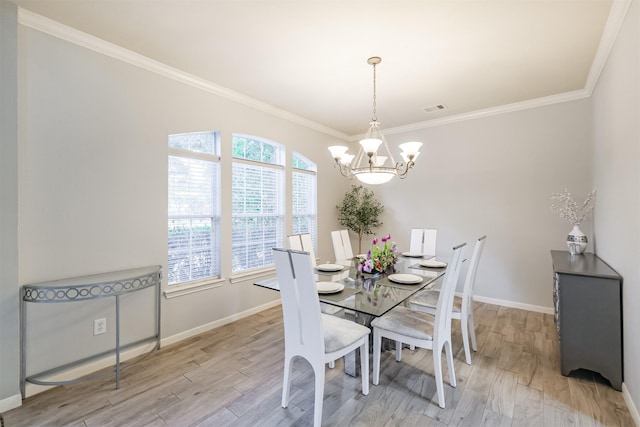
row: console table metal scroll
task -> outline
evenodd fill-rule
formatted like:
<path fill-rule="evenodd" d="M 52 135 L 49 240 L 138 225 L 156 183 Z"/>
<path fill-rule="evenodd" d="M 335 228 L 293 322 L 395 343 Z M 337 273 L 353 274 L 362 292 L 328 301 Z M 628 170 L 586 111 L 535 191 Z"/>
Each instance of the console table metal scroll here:
<path fill-rule="evenodd" d="M 115 371 L 116 379 L 116 389 L 119 389 L 120 369 L 120 354 L 121 350 L 153 340 L 155 344 L 154 351 L 160 348 L 160 303 L 162 270 L 160 265 L 58 280 L 47 282 L 25 285 L 21 288 L 21 311 L 22 315 L 21 330 L 21 395 L 25 397 L 26 382 L 41 385 L 62 385 L 83 381 L 110 374 Z M 27 303 L 64 303 L 77 302 L 115 296 L 115 349 L 26 377 L 26 371 Z M 156 316 L 155 320 L 156 324 L 155 335 L 120 347 L 120 296 L 151 287 L 155 287 Z M 113 370 L 81 378 L 61 381 L 46 381 L 39 379 L 60 371 L 109 355 L 115 353 L 116 362 Z"/>

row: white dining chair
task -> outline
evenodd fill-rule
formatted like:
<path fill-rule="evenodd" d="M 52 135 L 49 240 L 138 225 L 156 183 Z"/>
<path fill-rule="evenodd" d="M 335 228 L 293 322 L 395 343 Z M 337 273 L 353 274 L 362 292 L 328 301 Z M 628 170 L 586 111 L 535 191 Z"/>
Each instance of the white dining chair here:
<path fill-rule="evenodd" d="M 369 392 L 369 339 L 370 329 L 349 320 L 321 313 L 310 253 L 300 251 L 274 248 L 273 252 L 280 291 L 284 321 L 285 349 L 282 407 L 287 408 L 290 397 L 290 387 L 293 358 L 300 357 L 306 359 L 311 365 L 315 375 L 314 426 L 319 427 L 321 423 L 325 376 L 325 364 L 334 361 L 359 348 L 361 361 L 362 393 L 366 396 Z"/>
<path fill-rule="evenodd" d="M 436 256 L 437 229 L 412 229 L 411 232 L 409 253 L 412 253 L 430 256 Z"/>
<path fill-rule="evenodd" d="M 412 229 L 411 231 L 409 252 L 417 254 L 422 252 L 424 229 Z"/>
<path fill-rule="evenodd" d="M 331 236 L 334 250 L 335 259 L 338 263 L 352 259 L 354 257 L 348 230 L 337 230 L 331 232 Z"/>
<path fill-rule="evenodd" d="M 397 306 L 382 316 L 375 319 L 370 323 L 373 328 L 373 385 L 379 384 L 380 373 L 381 342 L 383 337 L 396 341 L 396 360 L 401 362 L 402 343 L 408 344 L 417 347 L 432 350 L 438 401 L 440 408 L 445 407 L 442 361 L 441 357 L 444 349 L 446 357 L 450 382 L 451 386 L 455 387 L 456 383 L 451 342 L 451 315 L 454 293 L 460 270 L 462 250 L 466 243 L 453 247 L 438 300 L 435 317 L 428 314 L 412 310 L 404 306 Z"/>
<path fill-rule="evenodd" d="M 312 264 L 315 268 L 317 262 L 310 233 L 304 233 L 302 234 L 296 234 L 288 236 L 289 244 L 289 248 L 292 249 L 302 251 L 309 252 L 311 256 Z"/>
<path fill-rule="evenodd" d="M 423 248 L 422 252 L 424 256 L 436 256 L 437 229 L 424 229 Z"/>
<path fill-rule="evenodd" d="M 302 242 L 299 234 L 295 234 L 293 235 L 289 235 L 288 238 L 288 245 L 290 249 L 302 251 Z"/>
<path fill-rule="evenodd" d="M 452 319 L 460 320 L 462 333 L 462 337 L 465 354 L 466 363 L 471 365 L 471 358 L 469 342 L 469 337 L 471 340 L 471 347 L 473 351 L 477 351 L 477 345 L 476 340 L 472 306 L 476 275 L 480 259 L 486 239 L 486 235 L 477 239 L 467 272 L 461 298 L 455 298 L 452 311 Z M 435 315 L 437 302 L 439 297 L 440 290 L 436 289 L 429 289 L 421 292 L 409 300 L 409 308 L 430 314 Z"/>
<path fill-rule="evenodd" d="M 317 261 L 314 254 L 313 246 L 310 234 L 306 233 L 304 234 L 296 234 L 288 236 L 289 244 L 289 248 L 295 250 L 309 252 L 311 257 L 312 266 L 315 268 L 317 265 Z M 344 316 L 344 309 L 325 303 L 320 303 L 321 312 L 327 314 L 335 316 Z M 329 366 L 332 370 L 335 366 L 335 361 L 330 361 Z"/>

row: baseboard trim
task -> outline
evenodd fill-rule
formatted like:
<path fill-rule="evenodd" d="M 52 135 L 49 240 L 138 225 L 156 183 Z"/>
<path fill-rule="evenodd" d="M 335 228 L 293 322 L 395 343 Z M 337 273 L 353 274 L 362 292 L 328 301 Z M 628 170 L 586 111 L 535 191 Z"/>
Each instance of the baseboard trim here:
<path fill-rule="evenodd" d="M 0 413 L 6 412 L 10 410 L 18 407 L 21 406 L 22 402 L 22 398 L 20 394 L 16 394 L 14 395 L 4 399 L 0 400 Z"/>
<path fill-rule="evenodd" d="M 273 307 L 281 305 L 280 299 L 276 299 L 276 300 L 224 318 L 205 324 L 199 326 L 194 328 L 162 339 L 160 344 L 163 346 L 169 345 L 208 331 L 227 324 L 241 319 Z"/>
<path fill-rule="evenodd" d="M 208 323 L 184 332 L 165 338 L 161 340 L 161 347 L 178 342 L 196 335 L 241 319 L 281 304 L 280 299 L 273 301 L 213 322 Z M 110 355 L 83 365 L 52 375 L 41 379 L 48 381 L 63 381 L 72 378 L 79 378 L 96 372 L 103 369 L 115 366 L 115 355 Z M 123 362 L 147 353 L 154 349 L 155 343 L 147 343 L 133 348 L 121 353 L 120 358 L 122 363 Z M 27 383 L 25 387 L 25 398 L 33 396 L 56 386 L 47 386 Z M 0 401 L 0 411 L 12 409 L 21 405 L 21 397 L 19 394 L 7 399 Z"/>
<path fill-rule="evenodd" d="M 554 309 L 550 307 L 539 306 L 522 303 L 515 302 L 507 300 L 498 299 L 474 295 L 473 300 L 484 303 L 502 306 L 519 309 L 547 314 L 554 314 Z"/>
<path fill-rule="evenodd" d="M 628 389 L 623 381 L 622 387 L 622 391 L 624 399 L 627 405 L 629 411 L 634 421 L 636 426 L 640 426 L 640 414 L 633 401 L 630 394 Z"/>

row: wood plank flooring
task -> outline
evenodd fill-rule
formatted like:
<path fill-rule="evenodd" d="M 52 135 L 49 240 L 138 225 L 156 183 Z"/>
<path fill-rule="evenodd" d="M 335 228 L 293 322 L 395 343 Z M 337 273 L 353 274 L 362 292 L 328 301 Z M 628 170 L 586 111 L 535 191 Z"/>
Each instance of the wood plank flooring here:
<path fill-rule="evenodd" d="M 383 352 L 380 385 L 371 387 L 369 396 L 361 395 L 361 380 L 344 375 L 342 361 L 338 361 L 334 370 L 327 369 L 322 425 L 331 426 L 602 426 L 635 426 L 621 393 L 613 390 L 603 378 L 588 371 L 579 371 L 566 378 L 560 374 L 558 343 L 552 316 L 474 302 L 478 351 L 472 355 L 472 366 L 465 363 L 458 321 L 454 321 L 453 338 L 457 387 L 450 387 L 445 373 L 446 409 L 438 408 L 431 352 L 426 350 L 403 351 L 403 362 L 396 362 L 393 351 Z M 73 385 L 58 387 L 25 400 L 22 406 L 0 415 L 5 427 L 38 426 L 311 426 L 313 418 L 313 373 L 305 360 L 295 362 L 290 406 L 280 407 L 284 347 L 281 308 L 276 307 L 164 348 L 149 356 L 125 363 L 120 390 L 115 390 L 113 376 Z"/>

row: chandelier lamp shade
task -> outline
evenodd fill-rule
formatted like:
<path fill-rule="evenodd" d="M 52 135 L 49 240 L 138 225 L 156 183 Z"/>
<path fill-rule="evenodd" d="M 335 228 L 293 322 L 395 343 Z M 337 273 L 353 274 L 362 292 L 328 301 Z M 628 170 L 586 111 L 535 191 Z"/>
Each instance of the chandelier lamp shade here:
<path fill-rule="evenodd" d="M 407 142 L 400 145 L 402 161 L 396 162 L 380 129 L 380 124 L 377 120 L 376 111 L 376 67 L 381 61 L 381 57 L 370 57 L 367 62 L 373 66 L 373 117 L 368 130 L 364 138 L 359 141 L 360 147 L 356 155 L 349 154 L 347 146 L 334 146 L 328 147 L 335 162 L 335 166 L 339 168 L 341 174 L 350 179 L 354 177 L 366 184 L 382 184 L 388 182 L 395 176 L 404 179 L 413 166 L 420 152 L 421 142 Z"/>

